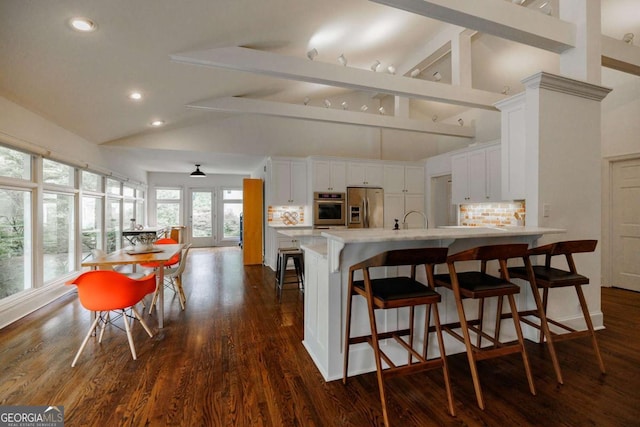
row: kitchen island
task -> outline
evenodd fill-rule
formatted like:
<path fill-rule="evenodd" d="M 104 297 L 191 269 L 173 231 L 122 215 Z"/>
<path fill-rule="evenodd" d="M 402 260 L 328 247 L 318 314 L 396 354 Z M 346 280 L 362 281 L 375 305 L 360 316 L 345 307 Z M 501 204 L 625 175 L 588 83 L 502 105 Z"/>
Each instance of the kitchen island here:
<path fill-rule="evenodd" d="M 326 244 L 301 245 L 305 255 L 304 345 L 326 381 L 342 378 L 344 340 L 349 266 L 386 250 L 425 247 L 448 247 L 451 254 L 476 246 L 505 243 L 527 243 L 534 246 L 543 235 L 565 233 L 562 229 L 534 227 L 453 227 L 449 228 L 396 230 L 384 229 L 365 229 L 327 230 L 320 233 L 326 240 Z M 349 376 L 376 370 L 371 348 L 367 344 L 351 345 L 350 353 Z M 408 309 L 398 309 L 377 313 L 378 331 L 408 326 Z M 352 316 L 352 336 L 369 334 L 369 322 L 365 303 L 362 298 L 354 298 Z M 457 321 L 457 313 L 453 296 L 448 289 L 437 289 L 443 298 L 439 308 L 442 322 Z M 534 307 L 528 286 L 523 286 L 517 302 L 520 309 Z M 463 352 L 465 346 L 445 334 L 445 343 L 447 354 Z M 393 358 L 397 355 L 399 365 L 407 353 L 403 351 L 394 352 L 393 344 L 389 344 L 384 350 Z M 374 277 L 398 275 L 398 268 L 385 268 L 374 272 Z M 503 337 L 516 336 L 506 321 L 501 332 Z M 429 344 L 429 358 L 438 353 L 434 338 Z M 484 313 L 495 313 L 495 301 L 488 301 Z M 524 328 L 525 336 L 536 339 L 535 330 Z M 424 318 L 424 306 L 416 310 L 416 319 Z M 418 274 L 418 280 L 427 283 L 423 269 Z M 423 328 L 417 327 L 420 321 L 416 320 L 416 334 L 421 337 Z M 446 273 L 446 265 L 440 265 L 436 271 Z M 408 270 L 399 273 L 409 274 Z M 422 345 L 419 339 L 416 345 Z"/>

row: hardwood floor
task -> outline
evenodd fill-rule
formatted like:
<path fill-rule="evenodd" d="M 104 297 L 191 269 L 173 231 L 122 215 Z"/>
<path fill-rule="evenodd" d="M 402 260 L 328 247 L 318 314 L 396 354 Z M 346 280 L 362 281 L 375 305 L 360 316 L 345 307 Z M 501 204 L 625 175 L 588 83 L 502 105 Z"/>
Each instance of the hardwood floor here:
<path fill-rule="evenodd" d="M 69 366 L 89 325 L 90 317 L 73 292 L 0 331 L 0 405 L 64 405 L 66 426 L 360 426 L 383 425 L 375 374 L 367 374 L 352 378 L 345 387 L 340 381 L 324 382 L 302 345 L 302 296 L 295 290 L 284 290 L 282 304 L 277 303 L 273 284 L 274 274 L 269 268 L 258 266 L 243 267 L 241 253 L 237 248 L 192 249 L 184 280 L 188 309 L 181 311 L 177 298 L 167 291 L 165 328 L 150 339 L 138 324 L 133 329 L 139 360 L 132 360 L 124 332 L 110 326 L 101 345 L 91 339 L 75 368 Z M 538 395 L 530 395 L 520 359 L 517 355 L 479 363 L 479 370 L 488 409 L 482 411 L 477 407 L 465 354 L 449 356 L 457 417 L 448 416 L 441 372 L 430 372 L 388 380 L 388 403 L 392 426 L 636 426 L 640 425 L 640 294 L 606 287 L 602 290 L 606 329 L 597 333 L 608 373 L 601 376 L 588 339 L 558 343 L 557 349 L 566 384 L 558 387 L 546 349 L 528 341 L 527 345 Z"/>

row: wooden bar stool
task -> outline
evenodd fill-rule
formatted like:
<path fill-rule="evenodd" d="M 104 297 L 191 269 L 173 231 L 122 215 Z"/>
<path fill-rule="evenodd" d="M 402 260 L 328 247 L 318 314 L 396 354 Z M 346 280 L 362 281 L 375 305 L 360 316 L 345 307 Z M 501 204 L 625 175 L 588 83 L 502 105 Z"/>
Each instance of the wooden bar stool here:
<path fill-rule="evenodd" d="M 545 255 L 545 265 L 533 265 L 529 271 L 526 265 L 522 267 L 509 267 L 508 272 L 511 277 L 526 280 L 530 283 L 534 297 L 540 310 L 530 310 L 520 312 L 521 320 L 527 324 L 542 331 L 540 338 L 541 344 L 546 339 L 559 383 L 564 383 L 557 358 L 555 354 L 554 342 L 590 336 L 592 344 L 602 374 L 606 372 L 585 298 L 581 286 L 589 284 L 589 278 L 578 274 L 573 258 L 573 254 L 578 253 L 593 252 L 597 245 L 597 240 L 576 240 L 557 242 L 528 250 L 528 256 Z M 550 289 L 574 286 L 576 291 L 587 329 L 579 331 L 561 322 L 546 317 Z M 553 256 L 564 255 L 568 266 L 568 271 L 550 266 Z M 549 330 L 548 323 L 562 329 L 565 333 L 557 333 Z M 533 316 L 539 319 L 538 324 L 522 316 Z M 539 288 L 543 291 L 542 301 L 540 302 Z"/>
<path fill-rule="evenodd" d="M 293 283 L 297 284 L 298 289 L 302 289 L 304 291 L 304 252 L 299 248 L 291 247 L 293 248 L 278 248 L 275 282 L 278 300 L 280 303 L 284 285 Z M 295 279 L 286 280 L 286 276 L 287 266 L 290 259 L 293 261 L 295 273 Z"/>
<path fill-rule="evenodd" d="M 449 411 L 451 415 L 455 415 L 451 388 L 437 305 L 442 298 L 433 288 L 433 265 L 446 262 L 447 248 L 421 248 L 417 249 L 394 250 L 381 253 L 350 267 L 345 339 L 343 383 L 346 384 L 348 372 L 349 348 L 351 344 L 368 343 L 373 349 L 375 360 L 380 397 L 385 426 L 389 425 L 384 384 L 385 378 L 416 373 L 428 370 L 441 368 L 443 372 Z M 374 310 L 379 309 L 391 309 L 409 306 L 409 327 L 394 331 L 378 332 Z M 370 324 L 371 335 L 350 337 L 353 295 L 360 295 L 366 299 Z M 414 347 L 414 306 L 426 305 L 423 346 L 420 353 Z M 392 267 L 395 266 L 411 266 L 411 277 L 392 277 L 373 279 L 371 269 L 378 267 Z M 398 365 L 380 348 L 380 340 L 395 340 L 395 348 L 407 352 L 406 364 Z M 427 359 L 427 346 L 431 313 L 435 324 L 431 329 L 435 331 L 438 340 L 439 354 L 437 358 Z M 429 287 L 416 280 L 416 267 L 424 264 L 427 280 L 432 285 Z M 362 270 L 363 280 L 354 280 L 354 272 Z"/>
<path fill-rule="evenodd" d="M 477 369 L 477 361 L 504 356 L 515 353 L 521 353 L 530 390 L 532 394 L 536 393 L 525 347 L 514 296 L 520 291 L 520 287 L 510 282 L 507 270 L 507 259 L 526 256 L 528 244 L 503 244 L 477 247 L 448 256 L 447 263 L 450 274 L 439 274 L 434 277 L 436 286 L 442 286 L 452 290 L 456 303 L 459 318 L 459 322 L 444 324 L 442 328 L 465 345 L 478 405 L 481 409 L 485 407 Z M 503 296 L 507 296 L 517 338 L 515 343 L 500 342 L 500 326 L 502 318 Z M 490 335 L 483 329 L 484 299 L 497 296 L 497 308 L 494 335 Z M 468 319 L 463 304 L 463 299 L 475 299 L 479 301 L 477 316 L 473 319 Z M 455 264 L 464 261 L 480 261 L 480 271 L 457 272 Z M 487 261 L 498 261 L 500 268 L 500 277 L 487 274 Z M 482 347 L 483 338 L 491 342 L 492 346 Z M 474 333 L 476 337 L 475 344 L 472 340 L 470 332 Z M 461 334 L 456 331 L 461 329 Z"/>

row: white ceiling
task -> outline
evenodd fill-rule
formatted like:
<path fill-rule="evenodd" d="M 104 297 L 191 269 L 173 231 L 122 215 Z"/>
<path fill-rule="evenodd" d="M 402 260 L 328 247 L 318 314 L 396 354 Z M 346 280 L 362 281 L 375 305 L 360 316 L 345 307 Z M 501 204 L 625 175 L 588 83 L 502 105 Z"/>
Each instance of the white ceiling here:
<path fill-rule="evenodd" d="M 98 1 L 76 0 L 0 0 L 0 94 L 95 144 L 117 145 L 142 159 L 139 165 L 149 171 L 186 171 L 195 163 L 216 164 L 214 173 L 250 172 L 270 150 L 254 145 L 217 146 L 202 128 L 213 122 L 232 119 L 232 114 L 188 109 L 187 104 L 218 97 L 245 96 L 282 102 L 299 103 L 308 95 L 317 105 L 322 99 L 343 94 L 346 90 L 235 71 L 170 62 L 170 54 L 194 50 L 233 46 L 245 46 L 303 58 L 312 46 L 319 51 L 316 61 L 335 63 L 341 52 L 347 57 L 349 66 L 367 69 L 376 58 L 383 66 L 405 64 L 436 34 L 446 28 L 447 24 L 364 0 L 324 0 L 320 1 L 278 0 L 261 1 L 251 0 L 116 0 Z M 481 34 L 474 37 L 473 64 L 474 88 L 498 92 L 506 85 L 518 92 L 521 78 L 546 66 L 553 68 L 557 58 L 552 54 Z M 618 40 L 629 31 L 640 36 L 640 6 L 638 0 L 602 0 L 602 33 Z M 425 101 L 411 104 L 424 115 L 450 116 L 458 111 L 449 106 Z M 98 24 L 98 30 L 84 35 L 72 31 L 66 22 L 73 16 L 87 16 Z M 435 65 L 444 74 L 443 84 L 450 81 L 450 62 L 445 58 Z M 131 90 L 140 90 L 145 98 L 135 103 L 126 97 Z M 166 121 L 164 128 L 152 129 L 148 124 L 155 119 Z M 537 1 L 528 0 L 529 7 L 536 7 Z"/>

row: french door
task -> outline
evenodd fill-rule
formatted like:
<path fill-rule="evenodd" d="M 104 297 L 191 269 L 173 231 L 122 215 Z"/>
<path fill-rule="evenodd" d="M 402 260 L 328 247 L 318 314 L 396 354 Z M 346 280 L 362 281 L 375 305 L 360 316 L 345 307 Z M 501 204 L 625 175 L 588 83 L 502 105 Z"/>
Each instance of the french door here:
<path fill-rule="evenodd" d="M 207 247 L 216 246 L 217 242 L 216 221 L 216 194 L 214 189 L 190 189 L 190 204 L 189 221 L 190 225 L 189 229 L 191 234 L 190 241 L 194 247 Z"/>

